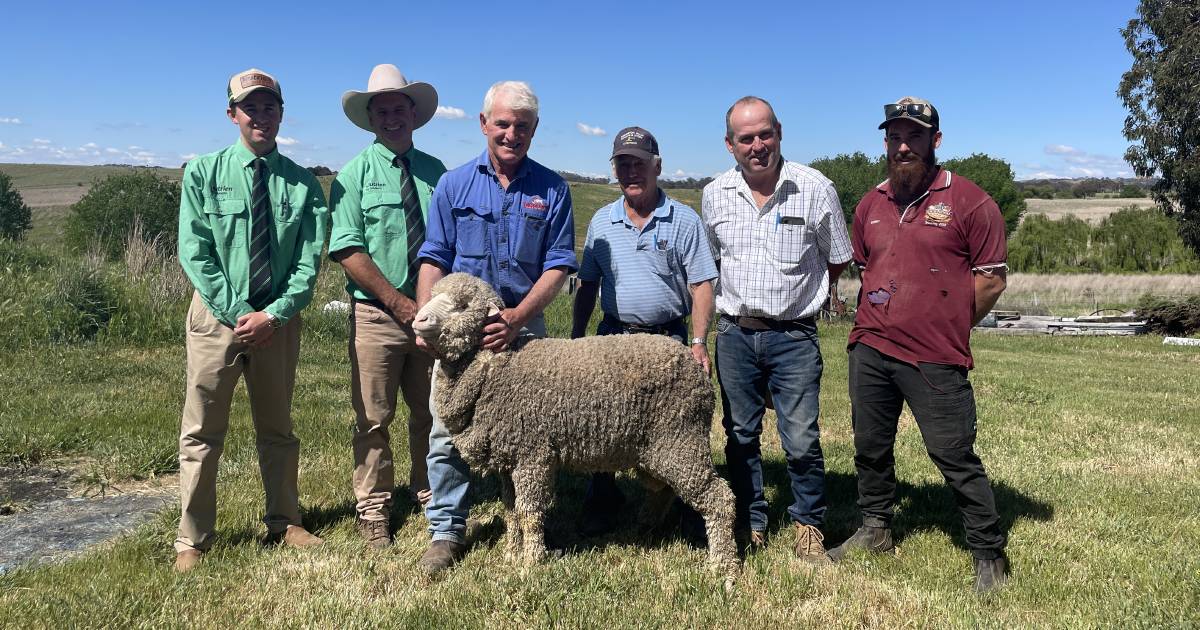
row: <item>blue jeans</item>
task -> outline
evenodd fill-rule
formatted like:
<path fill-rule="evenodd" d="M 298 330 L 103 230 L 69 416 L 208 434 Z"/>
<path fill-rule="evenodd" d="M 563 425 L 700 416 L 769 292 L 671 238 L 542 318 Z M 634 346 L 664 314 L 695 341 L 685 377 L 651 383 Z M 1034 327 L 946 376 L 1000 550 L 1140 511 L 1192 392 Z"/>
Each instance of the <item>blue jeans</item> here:
<path fill-rule="evenodd" d="M 452 442 L 452 437 L 442 421 L 434 403 L 434 395 L 440 363 L 434 366 L 434 378 L 431 386 L 430 407 L 433 418 L 429 439 L 430 446 L 427 458 L 428 474 L 432 497 L 425 509 L 432 540 L 447 540 L 465 544 L 465 529 L 470 507 L 471 471 Z M 544 318 L 539 316 L 527 324 L 520 332 L 520 336 L 546 337 Z"/>
<path fill-rule="evenodd" d="M 819 439 L 819 388 L 823 364 L 818 343 L 816 324 L 811 321 L 791 324 L 784 329 L 759 331 L 740 327 L 724 316 L 718 320 L 716 342 L 716 368 L 722 396 L 723 422 L 727 438 L 725 452 L 735 498 L 738 522 L 756 531 L 764 531 L 768 526 L 767 504 L 764 493 L 760 438 L 765 407 L 765 393 L 769 392 L 777 415 L 777 425 L 786 459 L 794 503 L 787 509 L 791 520 L 818 527 L 823 523 L 826 507 L 824 461 Z"/>

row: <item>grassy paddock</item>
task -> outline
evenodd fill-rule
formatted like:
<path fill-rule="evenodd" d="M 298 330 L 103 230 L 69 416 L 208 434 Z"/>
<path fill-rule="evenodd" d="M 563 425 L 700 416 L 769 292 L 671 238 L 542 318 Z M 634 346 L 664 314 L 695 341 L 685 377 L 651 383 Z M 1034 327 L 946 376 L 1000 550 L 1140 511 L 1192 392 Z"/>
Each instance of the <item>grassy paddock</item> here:
<path fill-rule="evenodd" d="M 626 528 L 590 547 L 572 533 L 584 480 L 564 475 L 550 524 L 551 537 L 576 549 L 561 560 L 526 569 L 506 559 L 495 536 L 488 536 L 443 583 L 426 584 L 414 565 L 427 542 L 424 519 L 401 497 L 393 514 L 397 544 L 385 553 L 366 553 L 353 531 L 353 500 L 350 490 L 348 363 L 342 339 L 306 336 L 293 412 L 303 445 L 301 487 L 306 523 L 329 542 L 311 553 L 259 547 L 261 494 L 246 399 L 239 393 L 221 472 L 219 541 L 200 569 L 182 578 L 169 571 L 176 508 L 136 532 L 66 563 L 17 571 L 0 577 L 0 619 L 14 626 L 284 625 L 397 626 L 528 627 L 532 626 L 707 627 L 830 624 L 838 626 L 1112 626 L 1196 624 L 1200 600 L 1200 519 L 1192 508 L 1200 494 L 1200 354 L 1189 348 L 1164 348 L 1155 337 L 1129 339 L 977 337 L 979 449 L 994 482 L 1004 523 L 1010 532 L 1014 577 L 1008 589 L 985 599 L 970 594 L 970 561 L 951 496 L 924 454 L 918 430 L 906 413 L 897 444 L 900 510 L 896 525 L 902 551 L 896 558 L 854 556 L 838 567 L 810 572 L 789 556 L 785 510 L 788 491 L 785 466 L 776 435 L 766 432 L 765 464 L 776 544 L 748 560 L 736 594 L 723 595 L 718 578 L 703 569 L 704 553 L 678 539 L 652 540 Z M 108 481 L 172 473 L 183 382 L 182 347 L 134 348 L 97 344 L 20 350 L 0 376 L 0 442 L 6 462 L 65 456 L 95 461 Z M 830 543 L 846 537 L 855 525 L 852 437 L 846 396 L 845 325 L 822 328 L 826 368 L 821 407 L 830 501 L 827 530 Z M 476 515 L 499 514 L 495 483 L 486 479 L 477 489 Z M 561 335 L 565 322 L 566 299 L 557 300 L 550 320 Z M 407 471 L 402 430 L 394 435 L 398 470 Z M 719 422 L 713 432 L 714 459 L 723 464 Z M 619 481 L 637 496 L 630 477 Z"/>

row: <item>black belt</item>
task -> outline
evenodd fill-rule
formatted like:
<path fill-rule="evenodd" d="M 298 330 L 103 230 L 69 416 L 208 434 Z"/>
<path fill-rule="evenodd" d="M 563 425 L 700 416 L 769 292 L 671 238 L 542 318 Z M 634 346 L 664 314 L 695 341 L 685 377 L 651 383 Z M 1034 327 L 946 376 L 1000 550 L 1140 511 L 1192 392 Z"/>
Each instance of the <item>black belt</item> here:
<path fill-rule="evenodd" d="M 777 331 L 792 330 L 803 327 L 812 327 L 815 321 L 813 317 L 790 320 L 781 320 L 748 316 L 736 316 L 721 314 L 721 318 L 745 329 L 759 331 L 768 330 Z"/>
<path fill-rule="evenodd" d="M 388 313 L 392 312 L 381 302 L 374 299 L 366 299 L 351 297 L 352 305 L 355 304 L 360 303 L 369 305 Z"/>
<path fill-rule="evenodd" d="M 684 318 L 680 317 L 657 325 L 647 325 L 626 323 L 606 314 L 603 319 L 605 323 L 611 326 L 619 327 L 624 331 L 630 333 L 669 334 L 673 332 L 680 326 L 684 326 Z"/>

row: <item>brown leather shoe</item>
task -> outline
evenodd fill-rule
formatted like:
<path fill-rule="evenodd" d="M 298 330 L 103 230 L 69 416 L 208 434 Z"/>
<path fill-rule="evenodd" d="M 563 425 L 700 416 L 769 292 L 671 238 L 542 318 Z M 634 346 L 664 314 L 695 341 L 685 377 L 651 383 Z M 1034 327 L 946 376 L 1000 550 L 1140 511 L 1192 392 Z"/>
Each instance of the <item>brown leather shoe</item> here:
<path fill-rule="evenodd" d="M 388 520 L 367 520 L 360 517 L 356 519 L 356 529 L 366 542 L 368 547 L 379 550 L 385 549 L 393 543 Z"/>
<path fill-rule="evenodd" d="M 445 540 L 434 540 L 423 555 L 418 564 L 428 577 L 433 578 L 439 577 L 455 565 L 466 553 L 466 544 Z"/>
<path fill-rule="evenodd" d="M 300 549 L 318 546 L 323 543 L 324 540 L 312 534 L 300 525 L 289 525 L 287 528 L 283 538 L 283 543 L 287 546 Z"/>
<path fill-rule="evenodd" d="M 204 552 L 197 549 L 187 549 L 177 553 L 174 565 L 174 570 L 178 573 L 185 573 L 190 571 L 195 568 L 202 558 Z"/>
<path fill-rule="evenodd" d="M 796 522 L 794 524 L 796 532 L 796 541 L 793 546 L 793 550 L 797 558 L 807 563 L 817 565 L 830 565 L 831 561 L 823 545 L 823 535 L 818 528 L 814 526 Z"/>

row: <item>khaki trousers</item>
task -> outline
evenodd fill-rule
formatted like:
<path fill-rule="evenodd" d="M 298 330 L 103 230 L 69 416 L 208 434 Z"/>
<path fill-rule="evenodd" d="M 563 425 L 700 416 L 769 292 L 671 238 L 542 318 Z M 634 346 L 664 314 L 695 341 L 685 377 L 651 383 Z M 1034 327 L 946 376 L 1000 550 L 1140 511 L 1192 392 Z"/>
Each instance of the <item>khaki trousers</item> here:
<path fill-rule="evenodd" d="M 398 389 L 402 394 L 409 411 L 407 427 L 410 458 L 409 489 L 414 493 L 429 488 L 426 465 L 432 416 L 429 406 L 433 358 L 418 348 L 411 326 L 401 326 L 385 311 L 370 303 L 354 301 L 350 318 L 349 354 L 352 368 L 352 401 L 356 419 L 352 441 L 354 468 L 352 480 L 358 517 L 368 520 L 388 520 L 395 481 L 389 427 L 395 415 Z"/>
<path fill-rule="evenodd" d="M 281 532 L 289 525 L 301 525 L 298 504 L 297 476 L 300 441 L 294 434 L 290 410 L 299 353 L 301 322 L 298 315 L 274 333 L 267 347 L 252 349 L 235 339 L 232 329 L 220 323 L 195 293 L 187 317 L 186 343 L 187 353 L 187 380 L 179 443 L 181 519 L 175 546 L 177 552 L 191 548 L 206 550 L 213 542 L 216 517 L 216 489 L 217 469 L 228 427 L 231 401 L 239 377 L 244 375 L 254 424 L 260 471 L 266 498 L 265 523 L 270 534 Z"/>

